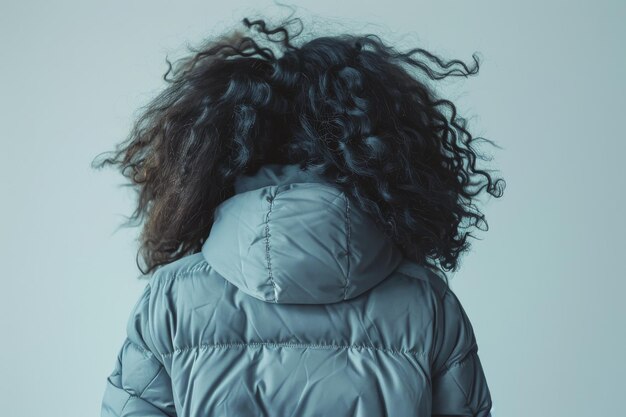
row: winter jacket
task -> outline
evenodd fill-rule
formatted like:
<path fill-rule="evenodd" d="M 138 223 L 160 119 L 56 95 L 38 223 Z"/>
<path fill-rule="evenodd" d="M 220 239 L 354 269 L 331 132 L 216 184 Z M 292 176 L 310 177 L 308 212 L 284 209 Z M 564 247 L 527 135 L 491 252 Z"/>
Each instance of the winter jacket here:
<path fill-rule="evenodd" d="M 121 347 L 114 370 L 107 380 L 102 403 L 101 416 L 137 416 L 224 417 L 244 416 L 305 417 L 371 417 L 490 416 L 491 397 L 481 364 L 472 326 L 457 297 L 438 274 L 403 257 L 398 249 L 341 190 L 308 171 L 300 170 L 297 165 L 264 165 L 255 175 L 238 177 L 233 195 L 216 208 L 213 226 L 200 251 L 155 269 L 133 309 L 127 324 L 127 337 Z"/>

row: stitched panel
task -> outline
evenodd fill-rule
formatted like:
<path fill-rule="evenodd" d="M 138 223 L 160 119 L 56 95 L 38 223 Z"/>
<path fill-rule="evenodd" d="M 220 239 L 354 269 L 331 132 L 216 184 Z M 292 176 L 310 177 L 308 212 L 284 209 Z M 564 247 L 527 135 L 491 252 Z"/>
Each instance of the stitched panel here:
<path fill-rule="evenodd" d="M 270 241 L 269 239 L 270 235 L 269 220 L 272 209 L 275 196 L 268 196 L 267 200 L 269 203 L 269 207 L 268 212 L 266 216 L 265 227 L 266 256 L 268 273 L 268 278 L 273 287 L 274 293 L 274 299 L 269 301 L 273 302 L 277 302 L 277 289 L 272 275 L 272 271 L 270 253 Z"/>
<path fill-rule="evenodd" d="M 392 354 L 407 354 L 426 357 L 428 353 L 419 351 L 406 349 L 396 349 L 364 345 L 347 345 L 325 344 L 292 343 L 286 342 L 251 342 L 247 343 L 241 342 L 227 342 L 216 344 L 203 344 L 195 346 L 183 347 L 174 349 L 174 351 L 161 354 L 163 358 L 171 356 L 175 353 L 180 353 L 193 350 L 214 349 L 247 348 L 272 347 L 282 348 L 283 347 L 291 348 L 314 349 L 335 349 L 333 350 L 347 349 L 375 351 L 379 351 Z"/>
<path fill-rule="evenodd" d="M 346 273 L 346 281 L 344 289 L 343 298 L 345 301 L 346 297 L 348 288 L 350 281 L 350 265 L 351 249 L 350 251 L 351 230 L 350 207 L 349 200 L 345 193 L 343 193 L 344 198 L 345 202 L 345 211 L 346 233 L 346 260 L 347 264 Z"/>

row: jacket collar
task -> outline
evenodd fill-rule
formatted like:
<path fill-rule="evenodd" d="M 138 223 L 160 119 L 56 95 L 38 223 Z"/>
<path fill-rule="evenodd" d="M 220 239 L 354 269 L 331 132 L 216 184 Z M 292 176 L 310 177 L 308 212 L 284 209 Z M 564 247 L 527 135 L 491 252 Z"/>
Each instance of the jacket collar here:
<path fill-rule="evenodd" d="M 301 170 L 298 164 L 289 165 L 269 164 L 262 166 L 254 175 L 238 177 L 235 183 L 235 194 L 216 208 L 212 229 L 202 248 L 203 255 L 212 268 L 225 279 L 246 293 L 263 301 L 277 303 L 320 304 L 336 302 L 356 297 L 384 280 L 403 260 L 399 250 L 343 192 L 312 170 Z"/>

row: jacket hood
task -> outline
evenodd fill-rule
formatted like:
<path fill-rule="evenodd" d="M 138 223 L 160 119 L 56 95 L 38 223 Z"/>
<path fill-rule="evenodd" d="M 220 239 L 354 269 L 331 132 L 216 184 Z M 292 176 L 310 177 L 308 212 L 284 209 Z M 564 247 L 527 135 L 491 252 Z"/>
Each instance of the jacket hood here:
<path fill-rule="evenodd" d="M 217 273 L 244 292 L 265 302 L 301 304 L 320 304 L 337 302 L 358 296 L 382 281 L 398 267 L 403 258 L 399 250 L 390 239 L 381 232 L 367 214 L 358 209 L 344 192 L 311 170 L 303 170 L 297 165 L 268 164 L 263 166 L 252 176 L 239 176 L 235 182 L 235 194 L 220 204 L 216 209 L 211 232 L 202 247 L 202 255 Z"/>

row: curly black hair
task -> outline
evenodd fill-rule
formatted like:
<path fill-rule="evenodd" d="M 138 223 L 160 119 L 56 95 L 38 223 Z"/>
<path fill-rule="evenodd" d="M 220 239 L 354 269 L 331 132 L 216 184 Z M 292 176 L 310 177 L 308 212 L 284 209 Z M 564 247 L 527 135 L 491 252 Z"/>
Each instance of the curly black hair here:
<path fill-rule="evenodd" d="M 234 180 L 239 174 L 250 175 L 265 163 L 295 164 L 318 171 L 354 199 L 396 243 L 406 257 L 439 272 L 459 269 L 459 255 L 468 250 L 472 227 L 488 229 L 487 221 L 472 201 L 484 191 L 495 197 L 503 196 L 504 180 L 494 181 L 489 171 L 476 168 L 477 159 L 487 159 L 472 145 L 480 139 L 495 145 L 492 141 L 472 136 L 452 101 L 437 97 L 430 82 L 453 76 L 467 77 L 478 72 L 479 62 L 475 53 L 473 67 L 458 60 L 445 60 L 419 47 L 402 53 L 381 40 L 379 36 L 347 34 L 317 37 L 296 46 L 293 41 L 301 32 L 292 35 L 287 27 L 300 19 L 294 18 L 272 28 L 263 20 L 242 19 L 250 37 L 237 30 L 203 41 L 200 48 L 188 47 L 191 53 L 171 63 L 166 57 L 168 69 L 163 78 L 168 86 L 142 109 L 127 139 L 117 145 L 112 157 L 91 166 L 116 165 L 138 192 L 138 205 L 128 221 L 146 220 L 141 233 L 139 254 L 148 266 L 144 274 L 186 255 L 199 252 L 212 226 L 215 207 L 234 194 Z M 264 39 L 275 49 L 261 45 Z M 261 39 L 252 39 L 255 31 Z"/>

